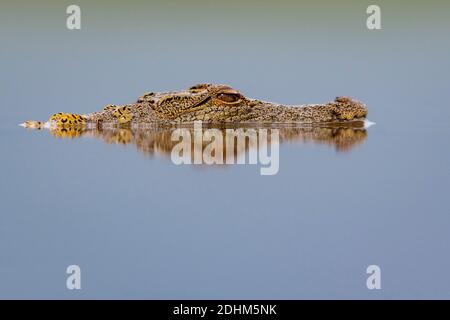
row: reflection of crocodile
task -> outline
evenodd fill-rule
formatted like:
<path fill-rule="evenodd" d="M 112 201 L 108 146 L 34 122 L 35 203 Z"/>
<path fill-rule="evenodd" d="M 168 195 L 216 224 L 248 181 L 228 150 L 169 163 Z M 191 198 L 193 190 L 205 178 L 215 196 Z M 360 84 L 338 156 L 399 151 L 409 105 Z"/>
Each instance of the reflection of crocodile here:
<path fill-rule="evenodd" d="M 132 144 L 136 146 L 139 151 L 149 155 L 170 155 L 174 147 L 178 142 L 173 140 L 172 135 L 174 128 L 164 128 L 159 126 L 152 128 L 109 128 L 99 129 L 95 128 L 91 129 L 85 128 L 56 128 L 50 129 L 50 133 L 54 136 L 60 138 L 72 138 L 84 136 L 98 138 L 109 144 Z M 267 138 L 270 140 L 272 130 L 277 129 L 279 134 L 279 142 L 324 144 L 332 146 L 338 151 L 345 152 L 364 142 L 367 136 L 366 130 L 355 123 L 351 124 L 342 124 L 337 124 L 318 126 L 268 126 L 264 127 L 268 130 Z M 225 139 L 227 129 L 233 129 L 234 135 L 237 139 L 244 137 L 247 141 L 243 149 L 235 149 L 233 153 L 236 158 L 242 153 L 249 151 L 249 129 L 256 133 L 258 141 L 263 138 L 260 135 L 261 126 L 257 127 L 250 125 L 237 127 L 228 125 L 220 127 L 213 127 L 219 129 L 224 139 Z M 202 152 L 209 142 L 201 141 L 200 143 Z M 192 139 L 190 143 L 193 151 L 198 141 Z M 183 129 L 189 130 L 192 137 L 193 127 Z M 225 144 L 223 146 L 223 154 L 226 155 Z M 202 133 L 209 129 L 204 127 Z M 272 141 L 268 141 L 269 145 Z"/>
<path fill-rule="evenodd" d="M 235 123 L 239 124 L 246 123 L 269 124 L 278 123 L 322 123 L 363 121 L 367 114 L 367 109 L 364 104 L 345 97 L 337 97 L 335 101 L 324 104 L 320 104 L 297 106 L 286 106 L 247 98 L 237 91 L 228 86 L 207 84 L 200 84 L 183 91 L 178 92 L 148 93 L 138 99 L 136 103 L 122 106 L 108 105 L 102 111 L 83 115 L 60 113 L 55 114 L 46 122 L 28 121 L 23 124 L 27 128 L 58 127 L 82 127 L 86 126 L 97 128 L 112 126 L 130 127 L 146 124 L 171 125 L 191 123 L 195 121 L 218 124 L 229 123 Z"/>

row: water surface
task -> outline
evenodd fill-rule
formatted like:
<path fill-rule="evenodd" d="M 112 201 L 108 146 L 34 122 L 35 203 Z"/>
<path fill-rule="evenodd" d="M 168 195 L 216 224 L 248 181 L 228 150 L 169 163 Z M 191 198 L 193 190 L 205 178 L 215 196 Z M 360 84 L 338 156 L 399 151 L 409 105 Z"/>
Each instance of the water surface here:
<path fill-rule="evenodd" d="M 27 1 L 0 5 L 1 110 L 0 145 L 2 152 L 0 191 L 0 298 L 287 298 L 450 298 L 449 253 L 450 206 L 447 198 L 450 187 L 450 127 L 448 2 L 379 1 L 383 11 L 383 31 L 368 31 L 365 27 L 365 3 L 321 1 L 316 4 L 253 2 L 204 3 L 199 1 L 188 6 L 180 2 L 165 4 L 137 1 L 133 3 L 79 1 L 83 14 L 82 31 L 65 30 L 65 3 L 46 1 L 37 3 Z M 65 140 L 44 132 L 30 132 L 16 125 L 28 119 L 44 119 L 58 111 L 85 113 L 98 110 L 108 103 L 130 103 L 147 91 L 179 90 L 201 82 L 227 83 L 251 97 L 288 104 L 326 102 L 345 94 L 367 103 L 370 119 L 378 124 L 367 129 L 361 142 L 341 153 L 334 143 L 319 143 L 316 139 L 281 142 L 278 174 L 264 177 L 255 165 L 203 166 L 175 165 L 164 152 L 140 153 L 137 144 L 86 136 Z M 82 290 L 67 291 L 65 269 L 74 263 L 82 268 Z M 370 290 L 366 288 L 367 265 L 378 264 L 382 271 L 382 290 Z"/>

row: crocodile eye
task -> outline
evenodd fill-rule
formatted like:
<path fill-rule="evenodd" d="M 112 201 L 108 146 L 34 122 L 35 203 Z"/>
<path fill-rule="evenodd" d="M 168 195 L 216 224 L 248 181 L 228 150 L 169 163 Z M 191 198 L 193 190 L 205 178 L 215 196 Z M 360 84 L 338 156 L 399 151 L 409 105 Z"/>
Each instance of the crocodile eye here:
<path fill-rule="evenodd" d="M 225 102 L 231 103 L 236 102 L 240 100 L 240 96 L 236 94 L 225 93 L 221 93 L 217 95 L 217 98 Z"/>

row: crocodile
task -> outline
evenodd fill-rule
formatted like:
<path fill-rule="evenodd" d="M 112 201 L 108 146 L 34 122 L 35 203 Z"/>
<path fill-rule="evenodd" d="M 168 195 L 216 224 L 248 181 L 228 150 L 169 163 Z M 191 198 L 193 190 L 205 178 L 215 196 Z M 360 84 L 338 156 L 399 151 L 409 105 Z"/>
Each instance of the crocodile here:
<path fill-rule="evenodd" d="M 164 125 L 172 125 L 189 124 L 199 121 L 209 124 L 311 124 L 363 122 L 367 114 L 367 107 L 362 103 L 347 97 L 337 97 L 334 101 L 323 104 L 310 104 L 294 106 L 284 105 L 248 98 L 238 91 L 227 85 L 211 84 L 197 84 L 185 90 L 174 92 L 149 92 L 138 98 L 135 103 L 124 105 L 107 105 L 100 111 L 87 114 L 57 113 L 53 115 L 45 122 L 30 120 L 20 125 L 29 128 L 39 129 L 46 128 L 71 128 L 86 127 L 93 128 L 116 127 L 139 127 L 147 124 Z"/>

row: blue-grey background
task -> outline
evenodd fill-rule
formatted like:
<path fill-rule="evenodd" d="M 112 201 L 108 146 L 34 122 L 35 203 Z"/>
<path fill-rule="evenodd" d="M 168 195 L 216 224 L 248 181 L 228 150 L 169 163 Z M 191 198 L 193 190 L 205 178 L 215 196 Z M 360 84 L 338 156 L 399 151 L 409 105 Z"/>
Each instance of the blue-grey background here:
<path fill-rule="evenodd" d="M 367 6 L 375 1 L 293 1 L 179 1 L 164 3 L 141 1 L 75 1 L 82 8 L 82 31 L 70 31 L 65 28 L 66 8 L 72 1 L 13 1 L 0 3 L 0 151 L 0 298 L 237 298 L 366 298 L 450 298 L 449 120 L 450 22 L 448 1 L 376 1 L 382 8 L 382 30 L 370 31 L 365 28 Z M 16 125 L 28 119 L 44 119 L 58 111 L 84 113 L 100 109 L 104 104 L 132 102 L 145 91 L 179 90 L 198 82 L 228 83 L 250 97 L 285 103 L 326 102 L 338 95 L 349 95 L 369 104 L 369 119 L 378 123 L 369 129 L 367 142 L 348 153 L 338 153 L 329 146 L 309 144 L 282 144 L 280 152 L 280 172 L 274 176 L 260 176 L 257 166 L 229 166 L 223 169 L 173 165 L 167 157 L 145 157 L 130 146 L 108 145 L 93 139 L 57 140 L 45 132 L 29 132 Z M 67 265 L 78 264 L 82 270 L 82 291 L 68 291 L 65 286 Z M 366 288 L 366 266 L 377 263 L 382 269 L 382 289 L 371 291 Z"/>

